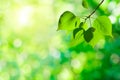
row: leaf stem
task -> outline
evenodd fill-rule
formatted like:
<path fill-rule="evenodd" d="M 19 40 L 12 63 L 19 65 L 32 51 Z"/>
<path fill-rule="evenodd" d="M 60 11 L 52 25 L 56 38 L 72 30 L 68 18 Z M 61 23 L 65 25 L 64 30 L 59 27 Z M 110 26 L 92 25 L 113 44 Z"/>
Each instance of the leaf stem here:
<path fill-rule="evenodd" d="M 91 11 L 93 12 L 85 18 L 85 21 L 93 15 L 100 6 L 104 1 L 105 0 L 102 0 L 99 4 L 94 10 L 95 11 Z"/>
<path fill-rule="evenodd" d="M 90 23 L 90 27 L 92 27 L 91 19 L 89 18 Z"/>

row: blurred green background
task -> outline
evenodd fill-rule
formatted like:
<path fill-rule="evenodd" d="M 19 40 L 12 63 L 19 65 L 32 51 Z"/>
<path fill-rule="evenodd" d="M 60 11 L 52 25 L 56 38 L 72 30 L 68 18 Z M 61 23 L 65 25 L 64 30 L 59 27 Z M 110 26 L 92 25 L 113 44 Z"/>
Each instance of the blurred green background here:
<path fill-rule="evenodd" d="M 89 8 L 88 10 L 83 8 L 81 4 L 81 0 L 0 0 L 0 80 L 120 80 L 120 0 L 105 0 L 104 2 L 97 11 L 94 17 L 98 15 L 107 15 L 111 20 L 113 27 L 113 32 L 114 39 L 113 39 L 106 37 L 105 40 L 100 42 L 93 49 L 90 45 L 83 43 L 82 43 L 74 47 L 71 47 L 67 44 L 69 44 L 69 38 L 64 31 L 56 31 L 57 27 L 58 20 L 60 16 L 64 11 L 68 10 L 81 17 L 87 15 L 97 6 L 100 1 L 101 0 L 87 0 L 89 4 Z"/>

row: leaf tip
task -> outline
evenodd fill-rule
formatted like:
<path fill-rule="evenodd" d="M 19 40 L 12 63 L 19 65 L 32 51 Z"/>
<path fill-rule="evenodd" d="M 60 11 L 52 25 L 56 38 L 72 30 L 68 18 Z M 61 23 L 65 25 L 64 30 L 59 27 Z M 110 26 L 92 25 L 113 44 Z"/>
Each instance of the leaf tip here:
<path fill-rule="evenodd" d="M 56 31 L 59 31 L 59 28 L 57 28 Z"/>
<path fill-rule="evenodd" d="M 82 0 L 82 6 L 87 9 L 88 9 L 88 2 L 87 4 L 86 0 Z"/>
<path fill-rule="evenodd" d="M 114 37 L 111 33 L 110 37 L 113 39 Z"/>

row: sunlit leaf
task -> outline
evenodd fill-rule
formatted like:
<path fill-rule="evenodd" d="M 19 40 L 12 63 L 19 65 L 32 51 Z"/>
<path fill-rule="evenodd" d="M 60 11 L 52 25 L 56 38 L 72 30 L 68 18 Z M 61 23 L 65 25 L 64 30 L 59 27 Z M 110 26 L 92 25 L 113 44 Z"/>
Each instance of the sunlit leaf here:
<path fill-rule="evenodd" d="M 86 22 L 82 27 L 80 31 L 79 31 L 75 34 L 75 38 L 72 38 L 71 43 L 70 45 L 73 46 L 75 46 L 83 42 L 84 42 L 84 38 L 83 35 L 87 27 L 87 26 Z"/>
<path fill-rule="evenodd" d="M 100 40 L 104 39 L 104 35 L 100 33 L 99 29 L 100 28 L 96 26 L 100 26 L 95 20 L 93 23 L 93 26 L 95 29 L 93 33 L 94 36 L 93 37 L 89 43 L 90 45 L 94 47 L 97 43 L 99 43 Z"/>
<path fill-rule="evenodd" d="M 81 30 L 83 29 L 81 28 L 77 28 L 73 30 L 73 38 L 75 38 L 76 34 Z"/>
<path fill-rule="evenodd" d="M 58 29 L 56 30 L 72 30 L 80 23 L 80 19 L 73 14 L 72 12 L 68 11 L 65 12 L 60 16 L 58 25 Z"/>
<path fill-rule="evenodd" d="M 100 35 L 101 34 L 112 36 L 112 25 L 110 19 L 106 16 L 101 16 L 97 18 L 96 19 L 94 22 L 94 24 L 97 24 L 96 28 L 100 31 Z"/>
<path fill-rule="evenodd" d="M 86 0 L 82 0 L 82 5 L 84 8 L 88 8 L 88 4 Z"/>
<path fill-rule="evenodd" d="M 95 32 L 93 33 L 94 37 L 93 38 L 90 42 L 90 44 L 94 47 L 98 42 L 99 44 L 99 41 L 104 39 L 105 35 L 111 36 L 112 38 L 112 25 L 108 17 L 104 16 L 99 16 L 101 17 L 96 18 L 93 23 L 93 27 L 95 28 Z"/>
<path fill-rule="evenodd" d="M 71 43 L 70 45 L 73 46 L 75 46 L 79 44 L 84 41 L 83 34 L 83 30 L 80 30 L 75 36 L 75 38 L 72 38 Z"/>

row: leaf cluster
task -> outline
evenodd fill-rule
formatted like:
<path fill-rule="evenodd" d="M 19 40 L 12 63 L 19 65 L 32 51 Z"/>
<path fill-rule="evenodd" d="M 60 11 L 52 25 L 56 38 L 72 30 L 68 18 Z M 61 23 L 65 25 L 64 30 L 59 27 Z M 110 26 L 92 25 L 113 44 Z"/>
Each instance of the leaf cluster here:
<path fill-rule="evenodd" d="M 84 21 L 81 21 L 81 18 L 77 16 L 76 15 L 69 11 L 66 11 L 60 16 L 58 24 L 58 29 L 56 30 L 61 30 L 72 31 L 73 36 L 72 41 L 72 45 L 75 45 L 80 43 L 84 41 L 88 43 L 94 47 L 102 38 L 103 40 L 105 36 L 109 36 L 112 37 L 112 25 L 110 19 L 106 16 L 98 16 L 96 19 L 95 18 L 91 24 L 91 21 L 89 21 L 90 25 L 89 27 L 88 24 L 86 21 L 86 20 L 91 18 L 91 16 L 93 13 L 86 17 Z M 88 8 L 87 5 L 86 1 L 84 0 L 83 1 L 82 3 L 83 7 Z"/>

